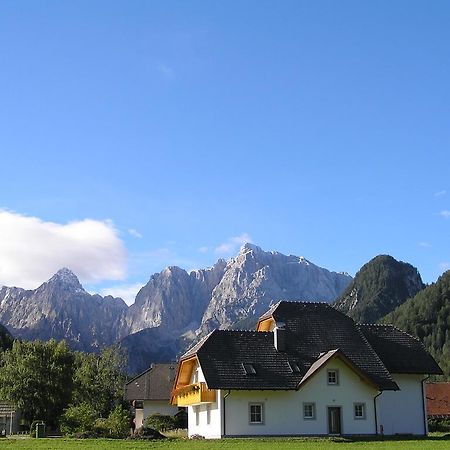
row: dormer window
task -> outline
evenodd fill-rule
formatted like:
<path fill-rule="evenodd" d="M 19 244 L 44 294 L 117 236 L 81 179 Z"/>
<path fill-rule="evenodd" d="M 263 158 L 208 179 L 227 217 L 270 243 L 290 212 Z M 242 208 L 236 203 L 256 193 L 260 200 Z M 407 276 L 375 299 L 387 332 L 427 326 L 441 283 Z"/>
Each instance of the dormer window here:
<path fill-rule="evenodd" d="M 242 363 L 242 366 L 246 375 L 256 375 L 256 371 L 254 365 L 250 363 Z"/>
<path fill-rule="evenodd" d="M 327 384 L 330 385 L 338 385 L 339 383 L 339 375 L 338 370 L 332 369 L 327 371 Z"/>

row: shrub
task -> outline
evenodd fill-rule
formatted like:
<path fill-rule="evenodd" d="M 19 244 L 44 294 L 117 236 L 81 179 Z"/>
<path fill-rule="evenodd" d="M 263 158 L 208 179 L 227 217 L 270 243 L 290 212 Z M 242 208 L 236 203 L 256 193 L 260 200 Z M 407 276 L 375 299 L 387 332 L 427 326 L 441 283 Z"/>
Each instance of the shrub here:
<path fill-rule="evenodd" d="M 174 417 L 170 415 L 164 415 L 156 413 L 149 416 L 145 419 L 144 426 L 146 428 L 150 428 L 159 431 L 163 431 L 172 430 L 176 428 L 176 421 Z"/>
<path fill-rule="evenodd" d="M 117 406 L 110 414 L 107 419 L 101 418 L 96 420 L 93 428 L 96 433 L 101 436 L 111 438 L 124 438 L 128 436 L 130 431 L 130 422 L 129 418 L 128 411 L 121 406 Z"/>
<path fill-rule="evenodd" d="M 450 430 L 450 419 L 428 419 L 428 423 L 429 431 L 432 432 L 449 432 Z"/>
<path fill-rule="evenodd" d="M 77 406 L 72 406 L 66 409 L 60 420 L 60 429 L 63 434 L 83 433 L 92 431 L 97 415 L 96 411 L 92 407 L 92 406 L 86 403 L 83 403 Z"/>

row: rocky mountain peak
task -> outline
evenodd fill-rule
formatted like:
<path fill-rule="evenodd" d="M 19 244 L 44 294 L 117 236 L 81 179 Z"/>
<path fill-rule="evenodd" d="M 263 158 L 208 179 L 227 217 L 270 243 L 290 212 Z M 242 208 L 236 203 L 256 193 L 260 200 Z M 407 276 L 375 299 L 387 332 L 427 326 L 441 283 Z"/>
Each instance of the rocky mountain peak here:
<path fill-rule="evenodd" d="M 255 253 L 262 252 L 264 251 L 258 246 L 254 244 L 250 243 L 246 243 L 242 245 L 240 249 L 239 254 L 244 254 L 251 251 Z"/>
<path fill-rule="evenodd" d="M 84 290 L 77 276 L 68 268 L 65 267 L 60 270 L 44 284 L 61 284 L 69 288 L 77 290 Z"/>

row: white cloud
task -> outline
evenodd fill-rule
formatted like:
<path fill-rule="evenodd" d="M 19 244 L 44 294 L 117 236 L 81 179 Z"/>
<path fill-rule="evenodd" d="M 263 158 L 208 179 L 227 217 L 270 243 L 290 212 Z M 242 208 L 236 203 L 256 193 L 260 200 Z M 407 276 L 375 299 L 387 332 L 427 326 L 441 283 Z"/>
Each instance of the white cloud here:
<path fill-rule="evenodd" d="M 445 190 L 440 190 L 442 191 L 435 192 L 434 196 L 437 197 L 439 197 L 444 195 L 448 192 Z"/>
<path fill-rule="evenodd" d="M 209 247 L 205 246 L 203 246 L 201 247 L 196 250 L 200 253 L 207 253 L 209 251 Z"/>
<path fill-rule="evenodd" d="M 124 279 L 127 255 L 123 244 L 112 222 L 87 219 L 62 224 L 44 221 L 36 217 L 30 217 L 4 210 L 0 210 L 0 285 L 17 286 L 29 289 L 35 288 L 50 277 L 62 267 L 68 267 L 79 277 L 82 282 L 93 282 L 110 279 Z"/>
<path fill-rule="evenodd" d="M 431 243 L 424 241 L 423 242 L 419 242 L 418 246 L 419 245 L 421 247 L 426 248 L 430 248 L 432 247 Z"/>
<path fill-rule="evenodd" d="M 100 295 L 104 296 L 108 295 L 112 295 L 114 297 L 120 297 L 129 305 L 133 304 L 136 296 L 139 291 L 144 285 L 144 283 L 135 283 L 133 284 L 128 284 L 113 286 L 105 288 L 100 291 Z"/>
<path fill-rule="evenodd" d="M 439 264 L 440 270 L 444 272 L 445 271 L 450 270 L 450 262 L 443 262 Z"/>
<path fill-rule="evenodd" d="M 240 246 L 246 243 L 252 243 L 251 237 L 246 233 L 242 233 L 241 235 L 229 238 L 227 241 L 221 244 L 215 248 L 215 253 L 222 255 L 230 255 L 236 253 Z"/>
<path fill-rule="evenodd" d="M 142 238 L 143 236 L 140 232 L 133 228 L 129 228 L 131 229 L 128 229 L 128 233 L 132 236 L 136 238 Z"/>
<path fill-rule="evenodd" d="M 450 218 L 450 210 L 444 210 L 440 212 L 440 215 L 446 219 Z"/>

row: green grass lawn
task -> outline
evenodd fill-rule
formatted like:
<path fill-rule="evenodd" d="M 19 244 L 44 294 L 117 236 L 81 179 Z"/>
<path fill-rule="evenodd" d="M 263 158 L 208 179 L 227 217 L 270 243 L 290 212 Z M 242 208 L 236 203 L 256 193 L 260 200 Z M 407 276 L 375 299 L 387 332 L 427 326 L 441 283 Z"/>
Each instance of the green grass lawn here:
<path fill-rule="evenodd" d="M 192 450 L 196 449 L 229 450 L 340 450 L 394 450 L 398 449 L 411 450 L 450 450 L 450 440 L 442 437 L 433 437 L 428 439 L 408 440 L 363 441 L 338 439 L 334 440 L 324 439 L 275 439 L 246 439 L 196 440 L 174 439 L 162 441 L 138 441 L 95 439 L 78 440 L 57 438 L 47 439 L 0 439 L 0 450 L 123 450 L 156 449 Z"/>

